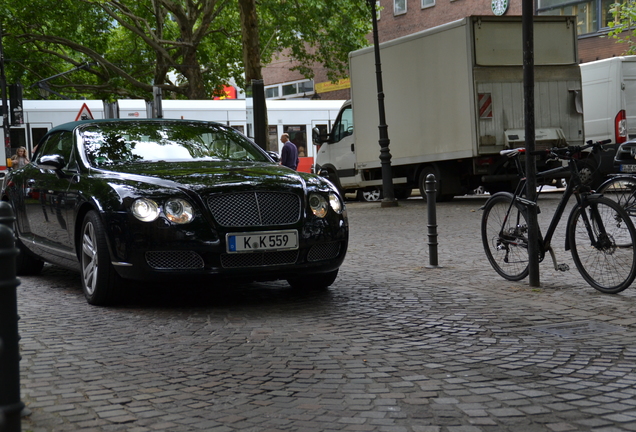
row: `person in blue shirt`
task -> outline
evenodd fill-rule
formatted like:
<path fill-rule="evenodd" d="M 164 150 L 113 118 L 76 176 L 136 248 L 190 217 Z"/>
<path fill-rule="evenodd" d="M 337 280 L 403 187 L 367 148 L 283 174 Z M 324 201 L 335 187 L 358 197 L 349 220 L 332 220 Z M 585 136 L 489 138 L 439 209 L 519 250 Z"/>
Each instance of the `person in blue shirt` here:
<path fill-rule="evenodd" d="M 289 136 L 287 133 L 283 133 L 280 139 L 283 144 L 283 147 L 281 153 L 281 164 L 295 170 L 297 169 L 299 162 L 298 154 L 298 150 L 295 144 L 289 140 Z"/>

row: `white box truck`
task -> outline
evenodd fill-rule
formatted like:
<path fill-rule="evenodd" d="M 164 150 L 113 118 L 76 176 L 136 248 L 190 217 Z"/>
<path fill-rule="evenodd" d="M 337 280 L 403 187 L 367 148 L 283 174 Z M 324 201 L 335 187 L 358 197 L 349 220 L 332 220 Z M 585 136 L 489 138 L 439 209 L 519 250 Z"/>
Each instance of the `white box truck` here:
<path fill-rule="evenodd" d="M 449 199 L 482 186 L 491 192 L 510 188 L 517 180 L 513 165 L 498 153 L 501 149 L 525 146 L 522 22 L 520 16 L 472 16 L 381 44 L 380 48 L 393 180 L 396 198 L 407 197 L 414 187 L 424 193 L 426 176 L 430 173 L 436 174 L 438 199 Z M 379 122 L 374 50 L 370 47 L 349 54 L 352 101 L 345 102 L 329 137 L 317 137 L 316 170 L 326 174 L 342 191 L 373 191 L 382 185 L 378 126 Z M 581 94 L 581 75 L 577 60 L 576 20 L 571 16 L 535 16 L 534 20 L 535 106 L 536 148 L 583 144 L 584 134 Z"/>
<path fill-rule="evenodd" d="M 586 140 L 611 140 L 613 145 L 607 146 L 614 150 L 603 155 L 601 168 L 596 176 L 601 177 L 610 172 L 615 172 L 613 161 L 616 147 L 625 141 L 636 139 L 636 56 L 621 56 L 580 64 L 582 81 L 585 133 Z"/>

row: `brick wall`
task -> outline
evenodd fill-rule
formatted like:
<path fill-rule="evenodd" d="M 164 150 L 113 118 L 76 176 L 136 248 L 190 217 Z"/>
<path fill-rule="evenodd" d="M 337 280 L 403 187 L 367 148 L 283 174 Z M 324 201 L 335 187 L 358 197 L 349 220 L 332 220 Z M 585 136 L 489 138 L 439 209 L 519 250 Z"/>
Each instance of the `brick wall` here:
<path fill-rule="evenodd" d="M 393 16 L 393 0 L 380 0 L 380 5 L 383 9 L 380 13 L 380 18 L 378 22 L 378 35 L 381 42 L 393 39 L 472 15 L 493 15 L 490 0 L 436 0 L 435 6 L 421 9 L 421 0 L 407 0 L 407 13 Z M 521 0 L 511 0 L 506 15 L 521 15 Z"/>
<path fill-rule="evenodd" d="M 594 36 L 596 37 L 586 37 L 578 39 L 578 45 L 579 61 L 582 63 L 623 55 L 625 50 L 627 49 L 627 45 L 623 43 L 617 43 L 615 39 L 604 37 Z"/>

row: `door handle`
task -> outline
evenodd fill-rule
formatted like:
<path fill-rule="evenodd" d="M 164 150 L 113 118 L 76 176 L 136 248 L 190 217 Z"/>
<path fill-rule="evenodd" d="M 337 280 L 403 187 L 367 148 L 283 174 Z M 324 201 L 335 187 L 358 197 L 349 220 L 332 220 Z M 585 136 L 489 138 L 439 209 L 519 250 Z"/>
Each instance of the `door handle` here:
<path fill-rule="evenodd" d="M 351 146 L 351 152 L 355 152 L 354 147 L 354 143 L 352 143 Z"/>

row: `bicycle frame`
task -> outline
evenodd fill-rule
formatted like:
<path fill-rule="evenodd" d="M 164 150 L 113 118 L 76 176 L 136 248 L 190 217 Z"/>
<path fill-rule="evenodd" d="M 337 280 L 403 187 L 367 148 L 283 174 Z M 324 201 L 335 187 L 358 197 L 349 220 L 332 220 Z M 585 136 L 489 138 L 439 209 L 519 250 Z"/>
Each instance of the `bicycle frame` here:
<path fill-rule="evenodd" d="M 555 269 L 560 270 L 553 250 L 551 246 L 551 241 L 558 225 L 564 213 L 570 198 L 574 195 L 577 201 L 577 206 L 583 206 L 589 197 L 595 195 L 586 190 L 579 177 L 575 159 L 568 159 L 568 165 L 552 169 L 537 173 L 537 179 L 561 178 L 568 173 L 570 174 L 570 179 L 553 215 L 545 235 L 543 237 L 539 226 L 538 228 L 539 254 L 539 262 L 542 262 L 545 257 L 546 252 L 550 252 Z M 513 199 L 508 210 L 508 215 L 515 202 L 527 208 L 531 206 L 538 206 L 538 202 L 523 198 L 524 193 L 526 189 L 526 176 L 519 183 L 513 195 Z M 593 233 L 592 225 L 587 214 L 582 212 L 582 218 L 591 242 L 595 243 L 595 239 Z M 597 221 L 601 220 L 600 216 L 596 207 L 592 206 L 592 218 Z M 522 167 L 518 157 L 514 157 L 517 165 L 518 172 L 523 173 Z M 566 237 L 565 250 L 570 250 L 567 232 Z M 598 227 L 603 234 L 605 234 L 605 230 L 601 223 Z M 503 231 L 499 234 L 503 236 Z"/>

